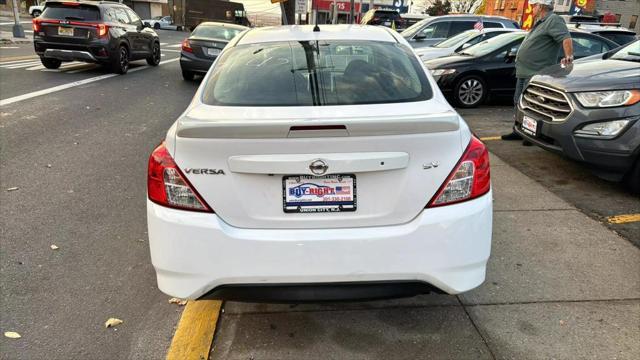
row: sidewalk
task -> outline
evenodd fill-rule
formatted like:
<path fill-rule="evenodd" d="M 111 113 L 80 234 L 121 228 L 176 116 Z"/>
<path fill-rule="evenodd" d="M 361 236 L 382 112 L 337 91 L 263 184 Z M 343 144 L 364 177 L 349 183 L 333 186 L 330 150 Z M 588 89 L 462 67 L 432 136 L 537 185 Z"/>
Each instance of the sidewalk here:
<path fill-rule="evenodd" d="M 13 37 L 13 35 L 12 31 L 0 31 L 0 45 L 13 44 L 19 44 L 32 43 L 33 41 L 33 34 L 31 33 L 25 34 L 26 38 L 17 38 Z M 27 28 L 27 30 L 29 29 L 31 28 Z"/>
<path fill-rule="evenodd" d="M 566 359 L 590 358 L 597 359 L 639 359 L 640 353 L 640 250 L 602 225 L 588 217 L 492 154 L 492 177 L 495 200 L 493 248 L 486 281 L 480 288 L 460 296 L 427 295 L 404 299 L 358 303 L 289 305 L 226 303 L 214 343 L 211 359 L 426 359 L 539 359 L 543 358 Z"/>

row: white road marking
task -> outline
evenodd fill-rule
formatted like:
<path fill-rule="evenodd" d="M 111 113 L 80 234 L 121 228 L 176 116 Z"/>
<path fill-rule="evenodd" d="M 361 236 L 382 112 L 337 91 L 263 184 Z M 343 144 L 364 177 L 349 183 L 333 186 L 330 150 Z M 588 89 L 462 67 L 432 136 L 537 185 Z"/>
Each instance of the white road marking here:
<path fill-rule="evenodd" d="M 19 47 L 15 47 L 8 46 L 4 47 L 0 47 L 0 49 L 19 49 Z"/>
<path fill-rule="evenodd" d="M 167 45 L 167 47 L 174 48 L 181 47 L 182 44 L 180 42 L 179 44 L 175 44 Z"/>
<path fill-rule="evenodd" d="M 13 21 L 11 22 L 4 22 L 0 23 L 0 25 L 13 25 L 16 23 Z M 21 24 L 30 24 L 33 22 L 31 21 L 20 21 Z"/>
<path fill-rule="evenodd" d="M 0 66 L 8 64 L 19 63 L 19 62 L 23 62 L 27 61 L 28 62 L 33 61 L 38 59 L 37 57 L 33 57 L 33 58 L 17 60 L 10 61 L 0 62 Z"/>
<path fill-rule="evenodd" d="M 26 70 L 31 71 L 44 69 L 46 68 L 42 65 L 38 65 L 38 66 L 31 67 L 26 69 Z"/>
<path fill-rule="evenodd" d="M 3 68 L 12 69 L 16 69 L 21 68 L 34 66 L 42 63 L 38 60 L 37 61 L 33 61 L 20 63 L 14 64 L 0 66 Z"/>
<path fill-rule="evenodd" d="M 161 52 L 181 52 L 181 50 L 164 49 L 163 49 L 161 49 Z"/>
<path fill-rule="evenodd" d="M 80 69 L 69 71 L 67 71 L 67 73 L 72 74 L 83 72 L 88 70 L 92 70 L 97 68 L 100 66 L 96 64 L 87 64 L 90 66 L 80 68 Z"/>
<path fill-rule="evenodd" d="M 37 91 L 5 99 L 0 100 L 0 106 L 3 106 L 26 100 L 36 97 L 45 95 L 64 90 L 107 79 L 118 76 L 120 74 L 107 74 L 99 76 L 85 79 Z M 130 73 L 142 70 L 151 67 L 146 65 L 129 70 Z M 159 65 L 163 65 L 172 62 L 178 61 L 180 58 L 168 59 L 170 60 L 161 61 Z"/>
<path fill-rule="evenodd" d="M 164 46 L 169 44 L 167 43 L 162 43 L 161 41 L 160 46 Z"/>

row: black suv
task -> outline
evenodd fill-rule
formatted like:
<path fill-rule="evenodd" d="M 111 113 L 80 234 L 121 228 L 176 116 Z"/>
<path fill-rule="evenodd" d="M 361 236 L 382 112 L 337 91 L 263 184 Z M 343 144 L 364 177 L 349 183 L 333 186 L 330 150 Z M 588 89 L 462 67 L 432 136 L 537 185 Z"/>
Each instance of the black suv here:
<path fill-rule="evenodd" d="M 106 64 L 116 73 L 125 74 L 128 70 L 130 60 L 146 59 L 149 65 L 157 66 L 161 59 L 159 38 L 155 31 L 144 25 L 136 13 L 128 7 L 119 3 L 102 1 L 98 2 L 89 1 L 77 2 L 48 1 L 40 17 L 33 19 L 34 41 L 35 52 L 40 56 L 42 63 L 48 69 L 58 69 L 63 61 L 79 61 Z"/>

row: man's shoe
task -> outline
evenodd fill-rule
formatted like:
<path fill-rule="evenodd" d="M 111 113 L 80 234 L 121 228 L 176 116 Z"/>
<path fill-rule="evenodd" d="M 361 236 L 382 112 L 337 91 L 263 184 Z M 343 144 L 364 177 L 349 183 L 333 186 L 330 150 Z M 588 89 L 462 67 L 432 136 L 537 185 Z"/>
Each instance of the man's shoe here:
<path fill-rule="evenodd" d="M 514 132 L 512 132 L 512 133 L 504 135 L 501 136 L 501 139 L 504 140 L 510 141 L 515 140 L 521 140 L 523 139 L 521 136 Z"/>
<path fill-rule="evenodd" d="M 533 145 L 530 141 L 526 140 L 523 140 L 522 145 L 525 146 L 531 146 Z"/>

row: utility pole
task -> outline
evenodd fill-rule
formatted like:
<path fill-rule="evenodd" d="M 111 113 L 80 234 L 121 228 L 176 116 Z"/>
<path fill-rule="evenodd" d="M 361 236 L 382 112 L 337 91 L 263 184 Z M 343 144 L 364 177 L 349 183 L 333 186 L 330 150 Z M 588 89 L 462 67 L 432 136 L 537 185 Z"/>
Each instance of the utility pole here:
<path fill-rule="evenodd" d="M 355 22 L 354 16 L 355 14 L 355 0 L 350 0 L 350 24 L 354 24 Z"/>
<path fill-rule="evenodd" d="M 18 0 L 13 0 L 13 6 L 14 18 L 15 22 L 13 26 L 13 37 L 18 38 L 25 38 L 25 33 L 20 21 L 18 4 Z"/>

